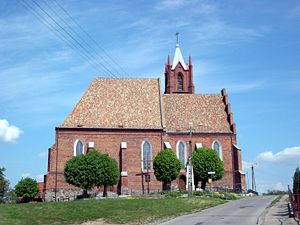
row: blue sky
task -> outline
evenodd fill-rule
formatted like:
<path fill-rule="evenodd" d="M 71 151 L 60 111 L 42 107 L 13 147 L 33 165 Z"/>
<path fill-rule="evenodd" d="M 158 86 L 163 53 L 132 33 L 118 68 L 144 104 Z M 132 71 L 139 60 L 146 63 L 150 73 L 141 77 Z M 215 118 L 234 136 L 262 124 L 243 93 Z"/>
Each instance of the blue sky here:
<path fill-rule="evenodd" d="M 0 102 L 0 166 L 6 168 L 6 175 L 13 187 L 22 176 L 30 176 L 40 181 L 47 168 L 47 150 L 54 142 L 55 126 L 61 124 L 94 78 L 115 76 L 132 77 L 160 77 L 163 83 L 164 66 L 168 54 L 173 56 L 176 42 L 175 33 L 180 32 L 180 40 L 181 50 L 186 61 L 191 53 L 193 59 L 196 93 L 219 93 L 224 86 L 227 90 L 238 133 L 238 144 L 243 150 L 244 172 L 249 171 L 249 166 L 254 162 L 257 188 L 261 192 L 270 189 L 284 189 L 290 184 L 295 169 L 300 163 L 300 62 L 300 4 L 299 0 L 275 1 L 200 1 L 169 0 L 157 1 L 100 1 L 58 0 L 54 1 L 34 0 L 1 0 L 0 5 L 0 80 L 1 87 Z M 101 64 L 96 64 L 83 57 L 61 38 L 54 34 L 60 28 L 40 10 L 39 5 L 70 33 L 74 31 L 94 49 L 89 51 Z M 94 43 L 59 6 L 60 4 L 75 20 L 98 44 Z M 52 33 L 45 24 L 56 28 Z M 36 18 L 34 12 L 40 13 L 43 17 Z M 77 45 L 70 37 L 65 38 Z M 125 72 L 119 69 L 120 64 Z"/>

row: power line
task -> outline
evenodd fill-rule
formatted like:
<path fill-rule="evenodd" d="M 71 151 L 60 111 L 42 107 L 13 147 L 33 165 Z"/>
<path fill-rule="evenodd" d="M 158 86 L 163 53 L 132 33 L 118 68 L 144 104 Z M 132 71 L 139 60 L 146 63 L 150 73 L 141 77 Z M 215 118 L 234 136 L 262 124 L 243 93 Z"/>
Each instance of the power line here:
<path fill-rule="evenodd" d="M 33 11 L 35 15 L 39 21 L 42 17 L 42 21 L 46 21 L 43 23 L 54 33 L 59 36 L 60 40 L 62 36 L 65 41 L 66 41 L 71 48 L 79 53 L 83 58 L 87 59 L 89 63 L 95 67 L 100 71 L 103 70 L 107 72 L 113 77 L 116 77 L 115 74 L 100 61 L 100 62 L 91 54 L 89 50 L 87 50 L 85 46 L 76 39 L 72 34 L 59 24 L 59 22 L 54 19 L 41 5 L 34 0 L 31 1 L 38 7 L 39 11 L 46 15 L 47 17 L 44 16 L 39 13 L 37 9 L 30 4 L 24 0 L 23 0 L 23 4 L 24 4 L 29 8 L 30 8 L 32 13 Z M 50 18 L 51 21 L 54 22 L 54 26 L 50 21 L 46 18 Z"/>
<path fill-rule="evenodd" d="M 74 38 L 72 34 L 69 33 L 71 32 L 69 32 L 56 21 L 52 16 L 41 7 L 39 3 L 38 3 L 34 0 L 31 1 L 45 14 L 61 29 L 76 43 L 86 52 L 89 54 L 91 54 L 86 49 L 79 41 Z M 110 69 L 108 69 L 105 65 L 100 62 L 97 62 L 97 64 L 100 63 L 105 69 L 106 70 L 114 77 L 115 77 L 115 76 Z M 93 56 L 89 56 L 89 58 L 93 58 Z"/>
<path fill-rule="evenodd" d="M 62 31 L 56 29 L 55 26 L 48 21 L 42 16 L 40 15 L 38 11 L 24 0 L 22 1 L 24 2 L 20 2 L 23 7 L 31 11 L 36 18 L 40 21 L 55 35 L 61 40 L 71 47 L 74 51 L 79 53 L 83 58 L 87 59 L 90 64 L 96 68 L 94 69 L 101 71 L 101 67 L 98 65 L 93 61 L 80 49 L 72 42 L 68 39 Z"/>
<path fill-rule="evenodd" d="M 76 21 L 68 12 L 57 0 L 54 0 L 55 3 L 59 6 L 61 10 L 67 14 L 69 18 L 73 21 L 74 24 L 78 26 L 81 31 L 95 44 L 99 49 L 103 51 L 106 56 L 121 70 L 128 76 L 130 75 L 123 69 L 121 65 L 112 58 L 106 51 L 86 30 L 78 23 Z"/>
<path fill-rule="evenodd" d="M 45 3 L 53 14 L 57 16 L 71 31 L 70 33 L 73 32 L 74 36 L 76 36 L 80 41 L 86 45 L 88 49 L 90 49 L 93 53 L 99 57 L 108 64 L 111 69 L 114 69 L 114 66 L 110 64 L 109 60 L 108 60 L 103 56 L 96 51 L 83 37 L 81 37 L 79 33 L 74 29 L 72 27 L 67 21 L 54 10 L 53 9 L 47 2 L 47 0 L 44 0 Z M 83 31 L 84 31 L 79 24 L 77 24 L 75 20 L 72 18 L 73 23 Z M 115 69 L 116 74 L 117 74 L 120 76 L 122 76 L 117 69 L 116 71 Z M 62 9 L 63 9 L 62 6 L 61 7 L 57 1 L 56 4 Z M 71 19 L 71 16 L 64 10 L 64 11 Z"/>

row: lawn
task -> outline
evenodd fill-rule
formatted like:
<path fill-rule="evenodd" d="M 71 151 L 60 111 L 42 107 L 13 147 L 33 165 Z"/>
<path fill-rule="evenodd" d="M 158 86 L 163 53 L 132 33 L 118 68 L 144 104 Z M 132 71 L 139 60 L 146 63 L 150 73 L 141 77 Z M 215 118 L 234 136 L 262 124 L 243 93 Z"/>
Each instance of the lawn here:
<path fill-rule="evenodd" d="M 190 199 L 186 198 L 171 198 L 149 199 L 140 198 L 138 199 L 113 199 L 91 200 L 81 200 L 66 202 L 33 203 L 21 204 L 0 204 L 0 224 L 23 224 L 77 224 L 102 218 L 105 222 L 118 224 L 135 223 L 141 223 L 145 221 L 149 222 L 165 218 L 172 217 L 190 212 L 194 212 L 226 202 L 223 200 L 215 198 L 194 197 Z"/>

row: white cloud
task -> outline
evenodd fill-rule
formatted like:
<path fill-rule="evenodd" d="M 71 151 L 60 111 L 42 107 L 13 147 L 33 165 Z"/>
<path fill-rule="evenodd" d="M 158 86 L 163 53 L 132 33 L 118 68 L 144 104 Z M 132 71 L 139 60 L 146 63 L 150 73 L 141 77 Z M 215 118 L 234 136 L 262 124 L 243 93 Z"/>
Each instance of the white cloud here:
<path fill-rule="evenodd" d="M 244 161 L 242 161 L 242 166 L 243 170 L 247 170 L 251 168 L 251 166 L 255 163 Z"/>
<path fill-rule="evenodd" d="M 249 41 L 257 39 L 263 36 L 263 28 L 256 28 L 240 27 L 215 18 L 212 18 L 208 23 L 207 21 L 199 23 L 193 30 L 195 36 L 195 40 L 203 42 L 208 42 L 211 46 L 211 44 L 218 45 L 229 45 L 234 44 L 238 41 Z"/>
<path fill-rule="evenodd" d="M 289 161 L 293 159 L 299 160 L 300 158 L 300 146 L 295 146 L 297 147 L 290 147 L 286 148 L 279 152 L 274 154 L 272 151 L 266 151 L 261 153 L 256 157 L 260 160 L 268 162 L 276 162 Z"/>
<path fill-rule="evenodd" d="M 178 7 L 183 5 L 186 2 L 183 0 L 164 0 L 160 2 L 159 1 L 159 5 L 157 5 L 157 9 L 163 9 L 178 8 Z"/>
<path fill-rule="evenodd" d="M 242 83 L 237 84 L 233 84 L 229 85 L 231 84 L 226 85 L 227 88 L 226 89 L 231 93 L 238 93 L 251 91 L 258 88 L 262 86 L 264 82 L 260 81 L 256 82 Z"/>
<path fill-rule="evenodd" d="M 44 152 L 41 152 L 37 155 L 40 157 L 45 157 L 49 154 L 48 153 L 47 151 L 42 151 Z"/>
<path fill-rule="evenodd" d="M 44 179 L 44 174 L 40 174 L 36 176 L 37 183 L 38 182 L 42 182 Z"/>
<path fill-rule="evenodd" d="M 21 177 L 24 178 L 31 177 L 31 174 L 29 173 L 22 173 Z"/>
<path fill-rule="evenodd" d="M 13 125 L 10 125 L 6 119 L 0 119 L 0 141 L 8 143 L 12 143 L 16 141 L 20 136 L 23 133 L 21 129 Z"/>
<path fill-rule="evenodd" d="M 261 181 L 263 182 L 258 181 L 257 184 L 257 191 L 262 194 L 263 193 L 267 193 L 269 191 L 278 190 L 283 191 L 287 190 L 287 186 L 285 185 L 281 182 Z"/>

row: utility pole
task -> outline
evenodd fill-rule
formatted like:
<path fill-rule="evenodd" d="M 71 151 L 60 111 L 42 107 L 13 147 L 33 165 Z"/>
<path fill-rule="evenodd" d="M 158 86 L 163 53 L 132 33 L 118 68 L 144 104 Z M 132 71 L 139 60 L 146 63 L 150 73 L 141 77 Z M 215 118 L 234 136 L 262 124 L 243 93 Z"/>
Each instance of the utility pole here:
<path fill-rule="evenodd" d="M 254 174 L 254 166 L 253 163 L 251 167 L 252 175 L 252 190 L 255 191 L 256 191 L 255 175 Z"/>

